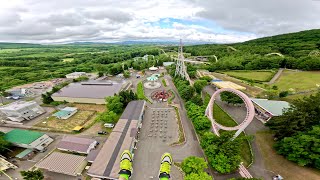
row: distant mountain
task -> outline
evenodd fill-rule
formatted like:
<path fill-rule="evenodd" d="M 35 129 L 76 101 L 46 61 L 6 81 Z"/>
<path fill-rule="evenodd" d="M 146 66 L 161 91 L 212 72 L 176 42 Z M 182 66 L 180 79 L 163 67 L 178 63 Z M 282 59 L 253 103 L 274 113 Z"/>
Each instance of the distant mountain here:
<path fill-rule="evenodd" d="M 0 42 L 0 49 L 3 48 L 22 48 L 33 47 L 37 47 L 41 46 L 40 44 L 24 43 L 16 43 L 4 42 Z"/>
<path fill-rule="evenodd" d="M 133 40 L 129 41 L 111 42 L 110 43 L 106 42 L 78 42 L 68 43 L 68 45 L 91 45 L 95 44 L 99 45 L 103 44 L 114 45 L 175 45 L 179 44 L 179 41 L 174 41 L 156 40 L 150 40 L 142 41 L 136 40 Z M 193 41 L 186 41 L 182 43 L 185 45 L 189 45 L 206 44 L 213 44 L 209 42 Z"/>

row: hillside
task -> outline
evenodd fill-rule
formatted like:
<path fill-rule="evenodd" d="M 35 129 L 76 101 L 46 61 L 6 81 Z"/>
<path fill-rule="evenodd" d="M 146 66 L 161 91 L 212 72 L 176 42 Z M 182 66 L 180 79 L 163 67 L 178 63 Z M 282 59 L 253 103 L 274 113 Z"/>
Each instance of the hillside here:
<path fill-rule="evenodd" d="M 212 65 L 208 69 L 212 71 L 217 70 L 253 70 L 283 68 L 288 68 L 306 70 L 320 70 L 320 29 L 311 30 L 262 38 L 240 43 L 219 45 L 217 44 L 211 45 L 211 44 L 191 46 L 185 46 L 185 53 L 191 53 L 192 56 L 209 55 L 215 55 L 219 58 L 217 63 L 213 57 L 208 59 L 212 61 Z M 168 50 L 172 50 L 174 48 L 169 46 Z"/>

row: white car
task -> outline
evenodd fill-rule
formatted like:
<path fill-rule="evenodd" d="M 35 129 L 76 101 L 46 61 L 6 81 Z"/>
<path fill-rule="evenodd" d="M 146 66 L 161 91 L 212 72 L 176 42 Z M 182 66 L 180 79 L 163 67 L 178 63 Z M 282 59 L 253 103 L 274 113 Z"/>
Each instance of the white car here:
<path fill-rule="evenodd" d="M 110 123 L 106 123 L 105 122 L 104 127 L 109 128 L 113 128 L 114 126 L 115 125 Z"/>

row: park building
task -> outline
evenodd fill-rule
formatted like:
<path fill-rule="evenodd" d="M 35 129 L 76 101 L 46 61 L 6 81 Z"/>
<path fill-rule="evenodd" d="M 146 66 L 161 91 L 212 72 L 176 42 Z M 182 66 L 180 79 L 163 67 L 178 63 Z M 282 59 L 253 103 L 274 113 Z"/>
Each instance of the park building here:
<path fill-rule="evenodd" d="M 81 179 L 82 172 L 85 168 L 87 164 L 86 158 L 87 157 L 78 155 L 65 153 L 57 152 L 53 152 L 47 156 L 39 161 L 39 162 L 35 164 L 35 167 L 43 170 L 57 173 L 61 174 L 65 174 L 71 176 L 78 177 Z"/>
<path fill-rule="evenodd" d="M 273 117 L 282 115 L 284 111 L 290 107 L 290 105 L 288 102 L 284 101 L 280 101 L 264 99 L 251 99 L 254 105 L 255 109 L 255 116 L 256 118 L 264 123 L 265 123 L 268 121 Z"/>
<path fill-rule="evenodd" d="M 132 83 L 129 81 L 117 81 L 95 80 L 90 80 L 88 81 L 72 83 L 71 83 L 52 95 L 51 97 L 52 97 L 54 101 L 64 101 L 74 103 L 78 103 L 101 104 L 105 104 L 105 98 L 110 96 L 114 96 L 114 94 L 118 94 L 121 91 L 127 90 L 131 87 Z"/>
<path fill-rule="evenodd" d="M 69 74 L 68 75 L 67 73 L 66 78 L 71 79 L 76 79 L 83 76 L 86 76 L 86 72 L 74 72 Z"/>
<path fill-rule="evenodd" d="M 53 139 L 47 135 L 41 132 L 32 131 L 26 130 L 17 129 L 13 129 L 4 135 L 4 139 L 9 142 L 16 146 L 28 149 L 35 149 L 41 151 L 45 150 L 46 147 L 52 142 L 53 142 Z"/>
<path fill-rule="evenodd" d="M 139 132 L 141 127 L 144 116 L 145 106 L 146 102 L 143 100 L 139 100 L 137 101 L 132 101 L 128 104 L 115 127 L 99 152 L 94 159 L 91 166 L 88 171 L 88 175 L 95 178 L 112 179 L 118 179 L 118 173 L 120 170 L 119 166 L 120 162 L 120 157 L 121 153 L 125 150 L 130 150 L 134 155 L 134 149 L 136 149 L 137 144 L 139 136 Z"/>
<path fill-rule="evenodd" d="M 0 107 L 0 111 L 5 114 L 6 117 L 10 120 L 16 122 L 20 122 L 26 120 L 31 120 L 40 115 L 46 112 L 45 111 L 42 107 L 41 107 L 34 101 L 17 101 Z"/>
<path fill-rule="evenodd" d="M 72 116 L 78 111 L 76 107 L 66 107 L 57 112 L 52 115 L 53 116 L 59 119 L 61 119 L 65 120 L 71 117 Z"/>
<path fill-rule="evenodd" d="M 92 139 L 78 137 L 72 136 L 66 136 L 60 141 L 56 147 L 60 150 L 62 151 L 73 152 L 83 154 L 89 154 L 91 150 L 94 150 L 98 143 L 96 140 Z"/>

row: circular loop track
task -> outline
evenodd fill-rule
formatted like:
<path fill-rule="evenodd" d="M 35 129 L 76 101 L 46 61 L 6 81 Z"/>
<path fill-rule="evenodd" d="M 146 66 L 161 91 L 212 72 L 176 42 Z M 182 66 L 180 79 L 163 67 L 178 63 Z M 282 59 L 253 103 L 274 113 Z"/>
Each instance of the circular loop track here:
<path fill-rule="evenodd" d="M 212 96 L 210 100 L 205 113 L 206 115 L 210 120 L 212 124 L 213 131 L 217 134 L 219 134 L 217 130 L 221 129 L 229 131 L 242 129 L 243 130 L 248 126 L 253 119 L 255 114 L 254 106 L 251 100 L 247 95 L 242 92 L 241 91 L 229 88 L 224 88 L 216 91 Z M 246 117 L 243 122 L 233 127 L 227 127 L 217 123 L 213 117 L 213 107 L 215 100 L 216 97 L 222 92 L 227 92 L 231 92 L 237 95 L 242 99 L 245 104 L 247 111 Z"/>

